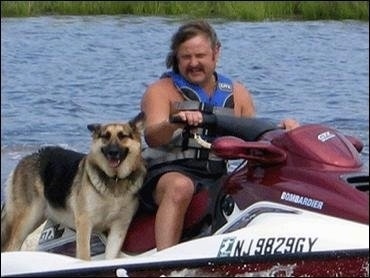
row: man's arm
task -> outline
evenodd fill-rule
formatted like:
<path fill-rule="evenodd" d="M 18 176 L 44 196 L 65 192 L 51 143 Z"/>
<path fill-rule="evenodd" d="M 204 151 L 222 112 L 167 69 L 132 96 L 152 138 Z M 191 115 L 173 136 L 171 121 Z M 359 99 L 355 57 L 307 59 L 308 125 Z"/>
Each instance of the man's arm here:
<path fill-rule="evenodd" d="M 249 117 L 254 117 L 255 115 L 255 108 L 251 93 L 250 94 L 249 90 L 240 83 L 237 82 L 233 84 L 234 104 L 234 111 L 236 116 Z"/>
<path fill-rule="evenodd" d="M 169 95 L 172 88 L 167 88 L 162 84 L 165 82 L 157 82 L 157 83 L 150 85 L 145 92 L 141 102 L 141 107 L 142 111 L 146 114 L 146 127 L 144 133 L 145 139 L 147 143 L 150 147 L 157 147 L 161 145 L 169 143 L 175 130 L 183 126 L 180 124 L 173 124 L 169 122 L 169 119 L 171 111 L 171 99 Z"/>

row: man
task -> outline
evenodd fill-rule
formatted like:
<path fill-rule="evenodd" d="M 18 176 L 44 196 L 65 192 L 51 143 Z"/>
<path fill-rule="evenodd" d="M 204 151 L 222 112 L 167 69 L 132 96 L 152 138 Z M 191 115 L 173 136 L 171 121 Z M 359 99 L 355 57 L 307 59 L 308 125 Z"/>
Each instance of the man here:
<path fill-rule="evenodd" d="M 142 99 L 141 108 L 146 114 L 145 140 L 150 148 L 145 153 L 150 168 L 143 188 L 142 195 L 144 202 L 154 202 L 158 207 L 155 224 L 155 235 L 157 250 L 161 250 L 177 244 L 181 238 L 185 214 L 194 194 L 202 183 L 202 179 L 206 178 L 215 179 L 226 173 L 226 163 L 218 158 L 213 159 L 192 141 L 191 133 L 195 130 L 199 130 L 205 134 L 210 135 L 197 127 L 203 122 L 202 112 L 191 106 L 181 105 L 186 100 L 192 100 L 198 103 L 206 103 L 208 107 L 219 107 L 232 108 L 235 115 L 242 117 L 252 117 L 256 114 L 251 94 L 243 85 L 217 73 L 216 67 L 220 54 L 221 45 L 213 28 L 206 21 L 193 21 L 181 26 L 172 38 L 171 49 L 167 57 L 166 65 L 173 70 L 166 73 L 157 81 L 148 87 Z M 298 125 L 294 120 L 286 120 L 281 124 L 286 128 L 290 129 Z M 172 123 L 168 120 L 174 114 L 181 118 L 184 123 Z M 184 130 L 185 124 L 194 128 Z"/>

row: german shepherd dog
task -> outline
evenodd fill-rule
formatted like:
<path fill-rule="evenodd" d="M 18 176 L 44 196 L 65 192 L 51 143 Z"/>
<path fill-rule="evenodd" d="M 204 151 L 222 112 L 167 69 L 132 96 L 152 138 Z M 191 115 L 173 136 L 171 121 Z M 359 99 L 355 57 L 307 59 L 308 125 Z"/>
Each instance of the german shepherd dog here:
<path fill-rule="evenodd" d="M 145 162 L 141 155 L 141 137 L 144 126 L 145 114 L 141 112 L 132 119 L 125 123 L 93 124 L 87 126 L 92 134 L 92 143 L 88 154 L 84 154 L 54 146 L 46 147 L 21 159 L 9 177 L 7 185 L 5 202 L 2 206 L 1 217 L 1 251 L 19 250 L 27 236 L 45 221 L 48 217 L 54 221 L 76 230 L 76 256 L 81 259 L 90 260 L 90 238 L 93 231 L 108 233 L 105 254 L 105 258 L 110 259 L 118 257 L 130 223 L 139 205 L 137 194 L 142 185 L 146 170 Z"/>

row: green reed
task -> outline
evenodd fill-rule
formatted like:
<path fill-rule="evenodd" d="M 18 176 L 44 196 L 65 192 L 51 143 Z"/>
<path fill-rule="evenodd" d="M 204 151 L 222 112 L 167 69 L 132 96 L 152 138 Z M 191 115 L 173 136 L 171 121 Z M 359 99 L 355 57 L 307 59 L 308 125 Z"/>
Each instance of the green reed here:
<path fill-rule="evenodd" d="M 269 2 L 265 1 L 194 1 L 147 1 L 1 1 L 1 17 L 22 17 L 52 15 L 116 15 L 121 14 L 151 16 L 178 16 L 190 18 L 195 18 L 199 17 L 208 18 L 224 18 L 230 20 L 251 21 L 274 20 L 342 20 L 348 19 L 368 21 L 368 1 L 273 1 Z"/>

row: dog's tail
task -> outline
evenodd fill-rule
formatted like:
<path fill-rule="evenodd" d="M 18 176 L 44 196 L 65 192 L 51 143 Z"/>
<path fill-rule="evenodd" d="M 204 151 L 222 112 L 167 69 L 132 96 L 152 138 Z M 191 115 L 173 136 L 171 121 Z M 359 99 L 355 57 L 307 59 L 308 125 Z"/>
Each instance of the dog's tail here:
<path fill-rule="evenodd" d="M 1 252 L 6 251 L 7 248 L 11 237 L 11 222 L 9 222 L 8 199 L 8 193 L 6 190 L 5 198 L 5 199 L 1 204 Z M 7 191 L 9 187 L 9 184 L 13 183 L 13 177 L 14 171 L 12 171 L 7 178 L 6 185 L 6 189 Z"/>
<path fill-rule="evenodd" d="M 7 214 L 6 209 L 6 205 L 4 201 L 1 205 L 1 251 L 4 251 L 5 246 L 9 239 L 10 233 L 9 225 L 7 224 L 6 217 Z"/>

